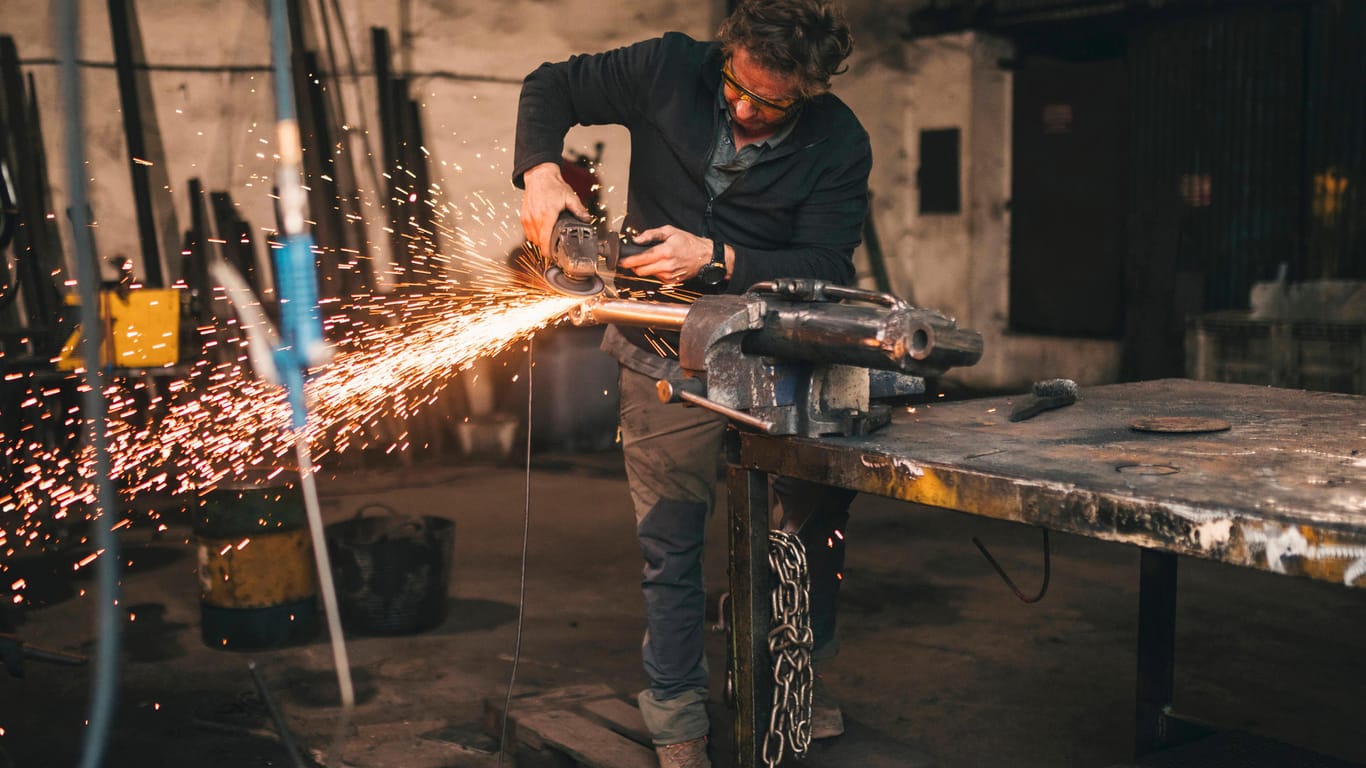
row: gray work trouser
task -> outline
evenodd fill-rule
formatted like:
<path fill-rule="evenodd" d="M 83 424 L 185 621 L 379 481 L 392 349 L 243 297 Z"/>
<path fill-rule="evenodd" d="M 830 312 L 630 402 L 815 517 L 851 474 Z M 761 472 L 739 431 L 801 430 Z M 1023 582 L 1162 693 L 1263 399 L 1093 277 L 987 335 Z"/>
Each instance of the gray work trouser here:
<path fill-rule="evenodd" d="M 620 377 L 620 415 L 625 466 L 636 517 L 638 539 L 644 561 L 642 583 L 647 625 L 642 651 L 650 687 L 639 695 L 641 712 L 656 744 L 676 743 L 705 736 L 710 728 L 706 712 L 708 672 L 704 651 L 705 607 L 702 561 L 705 526 L 713 507 L 725 418 L 705 409 L 659 402 L 653 377 L 622 367 Z M 784 477 L 775 481 L 784 529 L 798 531 L 808 550 L 811 579 L 811 607 L 816 659 L 835 655 L 835 604 L 844 554 L 843 530 L 854 493 Z"/>

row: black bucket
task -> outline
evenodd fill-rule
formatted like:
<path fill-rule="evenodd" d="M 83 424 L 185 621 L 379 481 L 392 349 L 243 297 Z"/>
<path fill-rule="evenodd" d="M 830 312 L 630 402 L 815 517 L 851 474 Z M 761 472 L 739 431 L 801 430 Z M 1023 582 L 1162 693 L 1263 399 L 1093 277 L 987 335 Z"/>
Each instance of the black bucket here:
<path fill-rule="evenodd" d="M 361 634 L 393 635 L 414 633 L 437 626 L 445 619 L 454 552 L 455 522 L 440 517 L 403 515 L 382 504 L 369 504 L 358 510 L 354 518 L 327 526 L 326 535 L 341 621 L 345 629 Z M 380 510 L 386 514 L 366 517 L 366 510 Z"/>

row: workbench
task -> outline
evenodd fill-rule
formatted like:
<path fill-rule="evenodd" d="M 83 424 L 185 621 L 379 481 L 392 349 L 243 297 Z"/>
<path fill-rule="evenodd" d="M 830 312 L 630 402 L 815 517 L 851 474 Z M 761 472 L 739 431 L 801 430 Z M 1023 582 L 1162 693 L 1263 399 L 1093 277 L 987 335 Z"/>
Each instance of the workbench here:
<path fill-rule="evenodd" d="M 1007 417 L 1017 398 L 1001 397 L 924 404 L 899 409 L 890 425 L 867 436 L 810 439 L 734 431 L 728 450 L 734 689 L 739 767 L 761 766 L 763 734 L 768 728 L 772 681 L 767 671 L 769 474 L 780 474 L 912 502 L 1141 547 L 1135 750 L 1140 757 L 1181 740 L 1184 722 L 1171 713 L 1178 557 L 1183 555 L 1361 588 L 1366 586 L 1366 397 L 1191 380 L 1161 380 L 1083 388 L 1077 403 L 1015 423 Z"/>

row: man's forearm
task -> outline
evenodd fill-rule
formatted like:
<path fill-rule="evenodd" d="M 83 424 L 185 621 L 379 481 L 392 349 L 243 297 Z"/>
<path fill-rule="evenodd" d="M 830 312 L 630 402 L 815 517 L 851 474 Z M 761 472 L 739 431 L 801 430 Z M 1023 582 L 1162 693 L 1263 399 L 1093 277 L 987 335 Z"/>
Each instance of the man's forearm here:
<path fill-rule="evenodd" d="M 564 138 L 572 124 L 571 110 L 566 100 L 563 85 L 556 87 L 555 83 L 563 80 L 562 64 L 546 63 L 530 74 L 524 81 L 519 103 L 514 149 L 513 184 L 522 189 L 525 185 L 525 176 L 531 169 L 553 164 L 558 172 L 558 163 L 562 154 Z"/>

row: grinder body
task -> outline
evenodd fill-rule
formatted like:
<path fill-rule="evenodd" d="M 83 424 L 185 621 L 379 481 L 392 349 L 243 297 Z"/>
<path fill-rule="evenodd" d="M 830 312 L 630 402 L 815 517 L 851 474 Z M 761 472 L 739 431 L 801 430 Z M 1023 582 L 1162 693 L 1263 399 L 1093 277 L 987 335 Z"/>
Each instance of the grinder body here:
<path fill-rule="evenodd" d="M 630 256 L 647 250 L 649 246 L 634 244 L 624 233 L 612 232 L 600 237 L 593 223 L 583 221 L 564 210 L 555 224 L 550 245 L 551 264 L 543 271 L 547 282 L 557 291 L 573 296 L 592 296 L 604 292 L 605 284 L 599 273 L 600 268 L 609 275 L 615 272 L 618 260 L 623 256 Z"/>

